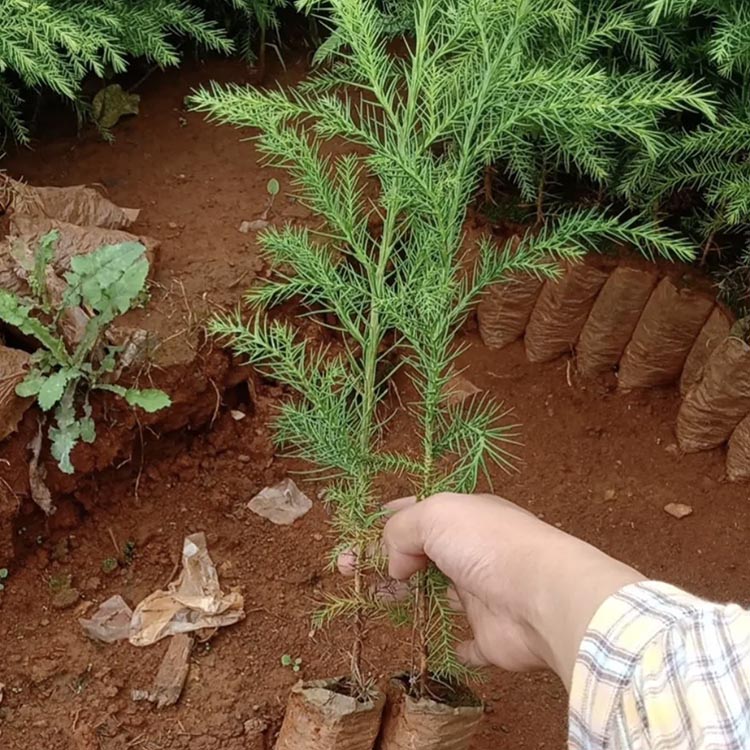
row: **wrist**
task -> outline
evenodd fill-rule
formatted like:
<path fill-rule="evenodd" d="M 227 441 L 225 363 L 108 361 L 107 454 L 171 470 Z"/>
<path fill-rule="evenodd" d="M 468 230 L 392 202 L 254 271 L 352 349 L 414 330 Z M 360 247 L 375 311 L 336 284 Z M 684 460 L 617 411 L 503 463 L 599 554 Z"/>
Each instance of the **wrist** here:
<path fill-rule="evenodd" d="M 645 580 L 642 574 L 588 544 L 559 531 L 556 539 L 547 548 L 538 572 L 536 596 L 531 597 L 532 608 L 528 616 L 528 622 L 539 658 L 551 669 L 556 672 L 568 690 L 581 643 L 590 623 L 600 606 L 611 596 L 627 585 Z"/>

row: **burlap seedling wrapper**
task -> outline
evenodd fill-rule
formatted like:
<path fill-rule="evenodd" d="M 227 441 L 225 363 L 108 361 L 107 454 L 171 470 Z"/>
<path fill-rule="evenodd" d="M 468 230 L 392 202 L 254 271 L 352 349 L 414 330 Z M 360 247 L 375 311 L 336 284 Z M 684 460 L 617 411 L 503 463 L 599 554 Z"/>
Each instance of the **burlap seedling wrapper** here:
<path fill-rule="evenodd" d="M 730 481 L 745 481 L 750 479 L 750 416 L 747 416 L 740 422 L 731 435 L 728 445 L 726 464 L 727 475 Z"/>
<path fill-rule="evenodd" d="M 612 271 L 615 260 L 604 256 L 590 255 L 582 262 L 568 265 L 562 277 L 557 281 L 548 280 L 541 291 L 526 328 L 525 341 L 527 357 L 532 362 L 548 361 L 572 350 L 597 296 Z"/>
<path fill-rule="evenodd" d="M 483 342 L 488 348 L 501 349 L 522 337 L 544 282 L 531 275 L 514 275 L 502 284 L 493 285 L 481 300 L 477 312 L 479 332 Z"/>
<path fill-rule="evenodd" d="M 582 375 L 591 376 L 615 369 L 630 339 L 649 298 L 658 280 L 658 271 L 653 265 L 645 264 L 626 263 L 617 267 L 608 278 L 595 301 L 581 332 L 576 348 L 576 361 L 578 370 Z"/>
<path fill-rule="evenodd" d="M 340 690 L 345 681 L 338 679 L 298 682 L 292 689 L 288 702 L 284 720 L 275 748 L 279 750 L 372 750 L 379 731 L 385 696 L 378 691 L 368 700 L 362 702 Z"/>
<path fill-rule="evenodd" d="M 621 359 L 619 371 L 619 388 L 626 389 L 653 387 L 672 384 L 679 379 L 688 355 L 700 331 L 714 308 L 714 299 L 703 290 L 697 288 L 679 278 L 666 277 L 658 284 L 649 299 Z"/>
<path fill-rule="evenodd" d="M 716 348 L 729 334 L 731 326 L 734 321 L 730 312 L 721 306 L 717 305 L 702 328 L 687 358 L 680 380 L 680 392 L 684 396 L 701 380 L 705 365 L 710 355 Z"/>
<path fill-rule="evenodd" d="M 425 697 L 417 700 L 406 694 L 402 678 L 396 678 L 389 681 L 388 694 L 388 701 L 384 715 L 378 750 L 468 750 L 484 711 L 480 701 L 472 700 L 470 705 L 453 706 Z"/>
<path fill-rule="evenodd" d="M 677 437 L 681 449 L 686 452 L 694 452 L 718 447 L 728 440 L 735 428 L 750 411 L 750 347 L 746 342 L 749 322 L 747 318 L 734 323 L 729 336 L 716 347 L 707 360 L 701 381 L 686 396 L 679 410 L 677 424 Z"/>

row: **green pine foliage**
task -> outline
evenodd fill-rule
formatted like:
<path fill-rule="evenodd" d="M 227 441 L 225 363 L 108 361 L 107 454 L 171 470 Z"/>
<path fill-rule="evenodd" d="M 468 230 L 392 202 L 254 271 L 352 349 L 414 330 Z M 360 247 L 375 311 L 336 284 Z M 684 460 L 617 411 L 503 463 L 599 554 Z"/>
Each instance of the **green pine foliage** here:
<path fill-rule="evenodd" d="M 515 431 L 503 406 L 483 397 L 451 406 L 444 395 L 460 352 L 455 336 L 485 289 L 517 272 L 556 277 L 560 258 L 572 262 L 605 240 L 627 241 L 649 254 L 689 260 L 692 250 L 680 237 L 638 217 L 627 218 L 599 209 L 578 209 L 551 216 L 538 231 L 528 231 L 516 249 L 485 237 L 472 249 L 464 236 L 465 217 L 486 165 L 505 159 L 526 175 L 526 155 L 541 142 L 551 158 L 597 175 L 607 169 L 619 142 L 648 148 L 660 138 L 658 125 L 666 112 L 699 111 L 712 116 L 710 102 L 700 87 L 671 77 L 636 74 L 616 78 L 603 66 L 561 50 L 540 56 L 536 44 L 570 22 L 569 3 L 562 0 L 416 0 L 403 55 L 389 53 L 389 42 L 402 22 L 371 0 L 333 0 L 324 9 L 332 34 L 317 55 L 321 66 L 307 81 L 289 91 L 263 91 L 244 86 L 210 86 L 195 93 L 189 101 L 216 121 L 257 129 L 257 147 L 272 165 L 287 169 L 299 199 L 326 221 L 325 229 L 317 232 L 290 226 L 269 229 L 259 239 L 276 276 L 249 291 L 250 322 L 240 312 L 215 319 L 210 329 L 262 371 L 290 387 L 298 396 L 282 405 L 276 427 L 278 442 L 336 479 L 328 494 L 338 538 L 337 552 L 354 549 L 355 573 L 351 591 L 330 600 L 317 621 L 343 616 L 355 621 L 351 677 L 364 688 L 361 659 L 364 620 L 383 610 L 364 582 L 368 567 L 365 552 L 377 539 L 384 500 L 376 490 L 376 479 L 393 471 L 411 477 L 418 499 L 442 490 L 472 492 L 491 464 L 511 467 Z M 433 569 L 416 584 L 413 611 L 419 633 L 413 686 L 418 691 L 428 673 L 438 679 L 459 680 L 467 673 L 454 657 L 452 619 L 446 599 L 446 581 Z M 407 371 L 417 393 L 409 408 L 419 435 L 419 448 L 401 455 L 388 452 L 387 388 L 399 368 Z M 294 299 L 335 330 L 333 343 L 322 347 L 299 338 L 292 323 L 267 315 L 270 308 Z M 332 139 L 351 145 L 345 153 L 329 156 L 325 147 Z"/>
<path fill-rule="evenodd" d="M 269 31 L 279 33 L 278 11 L 286 5 L 286 0 L 202 0 L 200 4 L 204 7 L 209 17 L 215 18 L 233 39 L 235 50 L 247 63 L 252 63 L 259 57 L 258 48 L 261 56 Z"/>
<path fill-rule="evenodd" d="M 571 159 L 570 153 L 577 153 L 577 138 L 571 137 L 567 149 L 560 149 L 548 130 L 532 133 L 512 146 L 497 164 L 517 186 L 526 202 L 549 202 L 572 177 L 580 184 L 593 186 L 598 194 L 679 220 L 706 252 L 737 244 L 732 236 L 747 230 L 750 219 L 750 4 L 743 0 L 569 0 L 557 4 L 552 24 L 534 4 L 518 3 L 519 12 L 537 13 L 540 21 L 526 38 L 528 59 L 569 59 L 604 70 L 613 85 L 657 86 L 660 91 L 685 88 L 702 91 L 704 101 L 691 112 L 659 109 L 660 102 L 653 99 L 658 123 L 644 123 L 645 111 L 636 119 L 631 112 L 622 112 L 631 125 L 631 132 L 609 133 L 597 155 L 587 153 Z M 394 0 L 387 6 L 393 29 L 414 31 L 414 0 Z M 321 51 L 339 43 L 332 37 Z M 589 142 L 591 134 L 580 130 L 580 137 Z"/>
<path fill-rule="evenodd" d="M 678 121 L 655 153 L 637 155 L 626 167 L 617 188 L 634 204 L 647 205 L 664 212 L 670 209 L 669 199 L 676 194 L 688 194 L 691 208 L 685 222 L 704 246 L 704 253 L 721 248 L 730 234 L 747 230 L 750 219 L 750 101 L 748 94 L 750 79 L 750 4 L 733 0 L 654 0 L 645 7 L 650 27 L 666 41 L 661 62 L 682 73 L 702 76 L 715 90 L 720 103 L 715 121 Z"/>
<path fill-rule="evenodd" d="M 208 15 L 207 10 L 220 17 L 240 39 L 241 50 L 250 50 L 252 30 L 260 26 L 264 28 L 274 24 L 274 13 L 281 0 L 212 0 L 203 7 L 188 0 L 56 0 L 52 3 L 33 0 L 4 0 L 0 5 L 0 127 L 19 143 L 28 143 L 29 131 L 22 111 L 29 92 L 51 92 L 79 104 L 83 79 L 89 75 L 107 78 L 125 71 L 131 59 L 142 58 L 162 68 L 177 65 L 181 58 L 180 42 L 187 38 L 205 49 L 227 54 L 235 50 L 235 44 L 222 26 Z"/>

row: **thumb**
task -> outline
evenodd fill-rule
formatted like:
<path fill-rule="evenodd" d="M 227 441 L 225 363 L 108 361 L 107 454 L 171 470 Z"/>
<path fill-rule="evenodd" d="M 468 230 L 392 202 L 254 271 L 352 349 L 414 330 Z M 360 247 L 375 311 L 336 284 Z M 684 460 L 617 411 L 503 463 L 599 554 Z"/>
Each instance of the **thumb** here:
<path fill-rule="evenodd" d="M 388 557 L 389 567 L 389 575 L 396 580 L 407 580 L 415 573 L 426 568 L 428 564 L 428 559 L 424 550 L 424 537 L 422 504 L 412 502 L 396 512 L 388 519 L 383 532 L 383 543 Z"/>

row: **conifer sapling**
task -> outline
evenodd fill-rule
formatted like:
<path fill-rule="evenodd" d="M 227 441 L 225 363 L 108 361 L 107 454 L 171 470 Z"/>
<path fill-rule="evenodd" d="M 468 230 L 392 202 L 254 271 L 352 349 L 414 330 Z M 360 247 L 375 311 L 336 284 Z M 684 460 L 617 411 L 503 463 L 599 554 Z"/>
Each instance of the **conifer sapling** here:
<path fill-rule="evenodd" d="M 384 499 L 375 492 L 376 477 L 395 472 L 411 477 L 419 499 L 441 490 L 473 491 L 491 463 L 509 468 L 514 434 L 502 406 L 483 396 L 451 406 L 444 397 L 460 349 L 454 342 L 464 320 L 485 289 L 517 272 L 555 278 L 560 260 L 574 262 L 604 239 L 631 243 L 648 253 L 688 259 L 692 250 L 679 237 L 637 217 L 625 218 L 592 208 L 564 212 L 524 235 L 517 247 L 485 237 L 473 245 L 464 238 L 465 216 L 486 164 L 503 161 L 516 172 L 520 146 L 542 132 L 551 154 L 584 172 L 608 164 L 623 140 L 634 144 L 652 138 L 663 110 L 705 106 L 700 90 L 643 75 L 615 81 L 599 66 L 560 54 L 532 55 L 537 39 L 555 25 L 573 21 L 559 12 L 567 3 L 550 0 L 419 0 L 413 4 L 413 24 L 401 55 L 388 50 L 395 21 L 370 0 L 333 0 L 324 7 L 332 33 L 316 55 L 320 67 L 307 81 L 288 91 L 262 91 L 235 85 L 200 90 L 191 97 L 192 105 L 219 121 L 258 129 L 257 146 L 271 164 L 288 169 L 299 199 L 326 222 L 317 232 L 292 226 L 269 229 L 258 238 L 277 274 L 248 293 L 252 313 L 249 325 L 240 313 L 215 320 L 211 329 L 263 371 L 294 389 L 299 397 L 279 406 L 277 440 L 337 478 L 329 492 L 338 542 L 334 554 L 353 549 L 355 572 L 351 591 L 331 599 L 317 617 L 320 624 L 335 616 L 351 616 L 355 624 L 349 672 L 361 692 L 367 687 L 361 654 L 367 619 L 383 611 L 383 604 L 369 592 L 367 550 L 377 539 Z M 453 684 L 467 676 L 453 649 L 452 618 L 443 577 L 433 569 L 416 581 L 414 599 L 414 654 L 410 677 L 414 694 L 427 692 L 430 678 Z M 402 367 L 416 384 L 416 402 L 409 406 L 418 429 L 420 450 L 402 454 L 387 451 L 388 420 L 384 405 L 387 384 Z M 330 344 L 318 346 L 298 338 L 291 324 L 267 318 L 266 310 L 294 298 L 333 330 Z M 329 156 L 324 145 L 335 138 L 340 148 Z M 398 365 L 387 366 L 395 352 Z"/>

